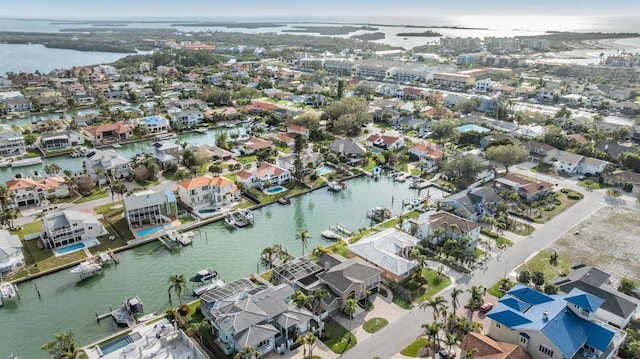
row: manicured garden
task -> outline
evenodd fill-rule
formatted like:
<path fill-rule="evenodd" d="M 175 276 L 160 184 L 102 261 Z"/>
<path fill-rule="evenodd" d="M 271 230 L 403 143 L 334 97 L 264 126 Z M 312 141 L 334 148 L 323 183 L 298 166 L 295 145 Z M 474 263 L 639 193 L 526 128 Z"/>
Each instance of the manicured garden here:
<path fill-rule="evenodd" d="M 357 340 L 354 334 L 332 319 L 327 319 L 325 322 L 323 337 L 327 337 L 327 339 L 323 339 L 324 344 L 334 352 L 340 354 L 355 346 L 357 344 Z"/>

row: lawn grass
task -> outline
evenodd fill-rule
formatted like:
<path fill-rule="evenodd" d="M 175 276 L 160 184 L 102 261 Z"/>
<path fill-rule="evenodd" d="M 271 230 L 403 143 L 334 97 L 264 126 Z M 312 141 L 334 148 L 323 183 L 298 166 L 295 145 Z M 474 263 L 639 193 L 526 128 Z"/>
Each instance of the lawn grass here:
<path fill-rule="evenodd" d="M 103 198 L 108 196 L 107 190 L 103 189 L 101 190 L 94 190 L 91 195 L 87 196 L 80 197 L 79 199 L 74 202 L 76 203 L 82 203 L 90 201 L 97 199 Z"/>
<path fill-rule="evenodd" d="M 383 318 L 374 318 L 367 320 L 363 325 L 363 329 L 368 333 L 374 333 L 378 331 L 387 325 L 388 325 L 388 320 L 387 320 Z"/>
<path fill-rule="evenodd" d="M 565 258 L 559 257 L 557 261 L 557 265 L 555 266 L 550 263 L 550 257 L 553 253 L 549 251 L 541 251 L 532 258 L 518 268 L 518 272 L 525 270 L 529 271 L 531 273 L 538 271 L 543 272 L 546 280 L 550 280 L 562 273 L 569 273 L 572 263 L 568 262 Z"/>
<path fill-rule="evenodd" d="M 406 310 L 410 310 L 413 309 L 413 302 L 406 299 L 396 292 L 394 292 L 393 295 L 392 302 L 402 308 Z"/>
<path fill-rule="evenodd" d="M 9 233 L 14 234 L 15 234 L 22 238 L 23 238 L 25 237 L 23 236 L 43 231 L 42 230 L 42 224 L 43 224 L 42 220 L 36 220 L 38 221 L 31 222 L 23 225 L 21 230 L 19 231 L 12 231 Z"/>
<path fill-rule="evenodd" d="M 417 357 L 417 352 L 418 354 L 419 349 L 427 345 L 428 342 L 426 338 L 419 338 L 414 341 L 414 342 L 410 344 L 401 351 L 401 354 L 405 356 L 412 357 Z"/>
<path fill-rule="evenodd" d="M 549 221 L 549 220 L 570 207 L 580 200 L 575 199 L 571 199 L 567 197 L 567 195 L 561 192 L 556 192 L 558 196 L 557 197 L 561 203 L 560 205 L 556 205 L 554 209 L 550 211 L 542 211 L 543 216 L 542 221 L 543 223 Z"/>
<path fill-rule="evenodd" d="M 60 266 L 68 264 L 72 262 L 81 260 L 87 257 L 84 251 L 77 251 L 57 257 L 54 254 L 52 250 L 44 250 L 39 248 L 36 240 L 32 240 L 24 242 L 23 249 L 26 249 L 25 254 L 27 260 L 32 259 L 26 263 L 29 264 L 36 264 L 37 270 L 35 271 L 30 269 L 31 274 L 38 272 L 56 268 Z"/>
<path fill-rule="evenodd" d="M 378 230 L 372 227 L 370 227 L 360 232 L 351 238 L 349 239 L 349 243 L 352 244 L 356 243 L 358 241 L 362 238 L 372 233 L 374 233 L 378 232 Z"/>
<path fill-rule="evenodd" d="M 251 163 L 255 162 L 256 158 L 256 155 L 244 155 L 236 158 L 236 161 L 243 164 Z"/>
<path fill-rule="evenodd" d="M 520 221 L 514 220 L 512 227 L 516 228 L 512 230 L 510 230 L 514 233 L 523 236 L 527 236 L 534 232 L 535 228 L 529 224 Z"/>
<path fill-rule="evenodd" d="M 591 189 L 602 189 L 607 187 L 607 186 L 596 181 L 590 179 L 586 179 L 578 182 L 577 185 L 578 185 L 584 188 Z"/>
<path fill-rule="evenodd" d="M 368 161 L 367 165 L 363 167 L 363 170 L 368 171 L 372 171 L 375 167 L 377 165 L 375 160 L 373 159 L 375 158 L 369 158 Z"/>
<path fill-rule="evenodd" d="M 418 302 L 422 302 L 430 298 L 434 295 L 442 290 L 451 284 L 450 278 L 444 275 L 439 276 L 437 271 L 429 268 L 424 268 L 422 272 L 422 276 L 427 280 L 428 286 L 422 295 L 415 300 Z"/>
<path fill-rule="evenodd" d="M 398 225 L 399 221 L 399 219 L 397 218 L 393 218 L 379 224 L 377 225 L 384 228 L 394 228 Z"/>
<path fill-rule="evenodd" d="M 260 274 L 260 277 L 269 282 L 271 282 L 273 271 L 271 270 L 269 270 Z"/>
<path fill-rule="evenodd" d="M 327 247 L 328 250 L 333 253 L 339 254 L 346 258 L 348 255 L 347 245 L 344 241 L 340 240 L 338 241 L 337 241 L 333 244 Z"/>
<path fill-rule="evenodd" d="M 351 348 L 357 344 L 357 340 L 355 336 L 345 328 L 341 325 L 332 319 L 328 319 L 325 323 L 324 330 L 330 337 L 322 342 L 326 345 L 335 353 L 340 354 L 346 351 Z"/>

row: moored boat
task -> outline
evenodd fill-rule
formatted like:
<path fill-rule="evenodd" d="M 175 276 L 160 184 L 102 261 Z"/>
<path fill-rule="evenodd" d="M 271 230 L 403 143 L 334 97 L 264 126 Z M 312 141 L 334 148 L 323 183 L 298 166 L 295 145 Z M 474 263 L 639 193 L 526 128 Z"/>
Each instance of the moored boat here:
<path fill-rule="evenodd" d="M 340 191 L 346 188 L 346 184 L 342 182 L 333 181 L 329 181 L 328 184 L 328 189 L 332 191 Z"/>
<path fill-rule="evenodd" d="M 179 137 L 176 135 L 178 134 L 170 133 L 162 133 L 164 134 L 159 134 L 155 136 L 155 140 L 157 141 L 171 139 Z"/>
<path fill-rule="evenodd" d="M 11 300 L 17 297 L 18 296 L 18 292 L 17 288 L 13 283 L 1 281 L 0 284 L 0 305 L 2 305 L 7 301 Z"/>
<path fill-rule="evenodd" d="M 42 161 L 41 157 L 37 157 L 27 158 L 19 160 L 15 160 L 11 162 L 11 167 L 22 167 L 40 164 Z"/>
<path fill-rule="evenodd" d="M 222 286 L 225 284 L 223 280 L 218 279 L 211 282 L 201 286 L 197 287 L 193 290 L 193 295 L 197 297 L 198 297 L 204 293 L 214 289 Z"/>
<path fill-rule="evenodd" d="M 335 239 L 333 240 L 341 239 L 340 235 L 333 231 L 329 229 L 321 232 L 321 236 L 327 239 Z"/>
<path fill-rule="evenodd" d="M 290 204 L 290 200 L 289 198 L 285 196 L 286 197 L 282 197 L 278 199 L 278 203 L 283 204 L 281 205 L 286 205 Z"/>
<path fill-rule="evenodd" d="M 103 265 L 99 262 L 94 260 L 84 260 L 77 266 L 71 269 L 70 273 L 76 274 L 80 274 L 82 276 L 95 274 L 99 272 L 103 269 Z"/>
<path fill-rule="evenodd" d="M 230 228 L 235 228 L 236 224 L 235 217 L 232 213 L 230 213 L 226 215 L 224 221 L 226 226 Z"/>
<path fill-rule="evenodd" d="M 210 281 L 217 278 L 218 274 L 217 272 L 208 268 L 199 271 L 193 276 L 188 280 L 191 282 L 198 283 L 202 283 Z"/>
<path fill-rule="evenodd" d="M 367 217 L 377 222 L 381 222 L 391 218 L 392 214 L 390 210 L 386 208 L 379 206 L 373 208 L 368 212 L 367 213 Z"/>
<path fill-rule="evenodd" d="M 208 132 L 208 128 L 204 127 L 199 127 L 201 128 L 196 128 L 195 131 L 199 133 L 206 134 Z"/>

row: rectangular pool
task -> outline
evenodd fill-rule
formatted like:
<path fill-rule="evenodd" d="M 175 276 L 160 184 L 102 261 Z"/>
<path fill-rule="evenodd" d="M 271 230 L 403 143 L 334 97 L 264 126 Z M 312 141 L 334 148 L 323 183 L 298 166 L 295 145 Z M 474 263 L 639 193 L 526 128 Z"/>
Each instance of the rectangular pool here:
<path fill-rule="evenodd" d="M 54 251 L 58 254 L 56 255 L 61 255 L 76 251 L 84 248 L 85 244 L 81 242 L 79 242 L 73 244 L 58 248 Z"/>
<path fill-rule="evenodd" d="M 164 227 L 160 226 L 159 227 L 155 227 L 143 229 L 139 230 L 136 232 L 138 236 L 144 236 L 153 233 L 163 230 Z"/>
<path fill-rule="evenodd" d="M 100 350 L 104 356 L 122 348 L 123 348 L 129 344 L 134 342 L 136 340 L 141 338 L 141 335 L 136 332 L 129 335 L 112 340 L 99 346 Z"/>
<path fill-rule="evenodd" d="M 328 167 L 321 167 L 316 169 L 316 173 L 319 175 L 323 175 L 328 173 L 333 172 L 333 169 L 332 169 Z"/>

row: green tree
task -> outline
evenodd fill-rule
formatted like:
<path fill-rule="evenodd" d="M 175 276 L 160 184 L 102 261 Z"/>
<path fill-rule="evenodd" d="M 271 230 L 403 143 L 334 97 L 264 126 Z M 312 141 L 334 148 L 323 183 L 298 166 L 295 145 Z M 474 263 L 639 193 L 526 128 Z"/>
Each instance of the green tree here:
<path fill-rule="evenodd" d="M 529 271 L 525 270 L 524 270 L 520 272 L 517 277 L 517 281 L 520 283 L 527 285 L 531 282 L 531 275 Z"/>
<path fill-rule="evenodd" d="M 353 319 L 353 315 L 356 313 L 357 303 L 355 299 L 350 297 L 345 301 L 343 309 L 344 312 L 349 318 L 351 322 Z"/>
<path fill-rule="evenodd" d="M 544 285 L 545 281 L 545 277 L 543 272 L 539 271 L 534 271 L 531 276 L 531 280 L 534 285 L 535 285 L 537 289 L 541 288 Z"/>
<path fill-rule="evenodd" d="M 262 355 L 263 356 L 261 352 L 255 348 L 250 346 L 245 346 L 247 347 L 243 347 L 241 351 L 240 351 L 234 355 L 234 359 L 247 359 L 262 358 Z"/>
<path fill-rule="evenodd" d="M 447 178 L 450 181 L 459 189 L 465 189 L 471 184 L 476 181 L 477 175 L 487 168 L 476 156 L 461 156 L 446 161 L 443 166 L 443 173 Z"/>
<path fill-rule="evenodd" d="M 49 354 L 52 359 L 75 359 L 79 357 L 82 351 L 76 347 L 73 333 L 69 332 L 64 332 L 60 334 L 54 334 L 55 341 L 44 344 L 41 349 L 45 351 Z"/>
<path fill-rule="evenodd" d="M 634 291 L 636 287 L 636 282 L 632 279 L 627 277 L 623 277 L 617 289 L 619 291 L 625 294 L 636 297 L 637 295 Z"/>
<path fill-rule="evenodd" d="M 200 342 L 204 344 L 204 339 L 203 334 L 211 330 L 211 323 L 205 319 L 201 321 L 191 322 L 187 328 L 187 333 L 190 337 L 196 335 Z"/>
<path fill-rule="evenodd" d="M 308 242 L 311 237 L 310 232 L 306 229 L 302 231 L 297 233 L 295 239 L 301 242 L 302 248 L 302 256 L 304 256 Z"/>
<path fill-rule="evenodd" d="M 470 299 L 469 297 L 468 305 L 467 303 L 470 313 L 470 318 L 474 317 L 473 316 L 474 311 L 478 309 L 483 303 L 483 299 L 481 290 L 479 286 L 473 285 L 472 287 L 467 290 L 470 294 Z"/>
<path fill-rule="evenodd" d="M 526 161 L 528 154 L 527 150 L 519 146 L 513 145 L 503 145 L 499 146 L 492 146 L 486 149 L 486 155 L 487 159 L 495 161 L 500 163 L 504 166 L 507 173 L 509 172 L 509 167 L 516 164 Z"/>
<path fill-rule="evenodd" d="M 440 308 L 445 307 L 446 307 L 447 301 L 443 296 L 436 296 L 436 297 L 428 299 L 428 300 L 420 304 L 420 308 L 424 310 L 426 310 L 426 308 L 431 308 L 433 312 L 433 318 L 436 322 L 439 318 L 439 312 Z"/>
<path fill-rule="evenodd" d="M 229 150 L 230 146 L 228 142 L 227 134 L 224 132 L 223 131 L 216 139 L 216 146 L 220 148 L 225 150 Z"/>
<path fill-rule="evenodd" d="M 182 294 L 188 290 L 187 285 L 187 278 L 182 274 L 171 275 L 168 281 L 170 285 L 168 289 L 169 299 L 170 304 L 172 300 L 171 291 L 175 292 L 178 299 L 180 305 L 182 305 Z"/>

